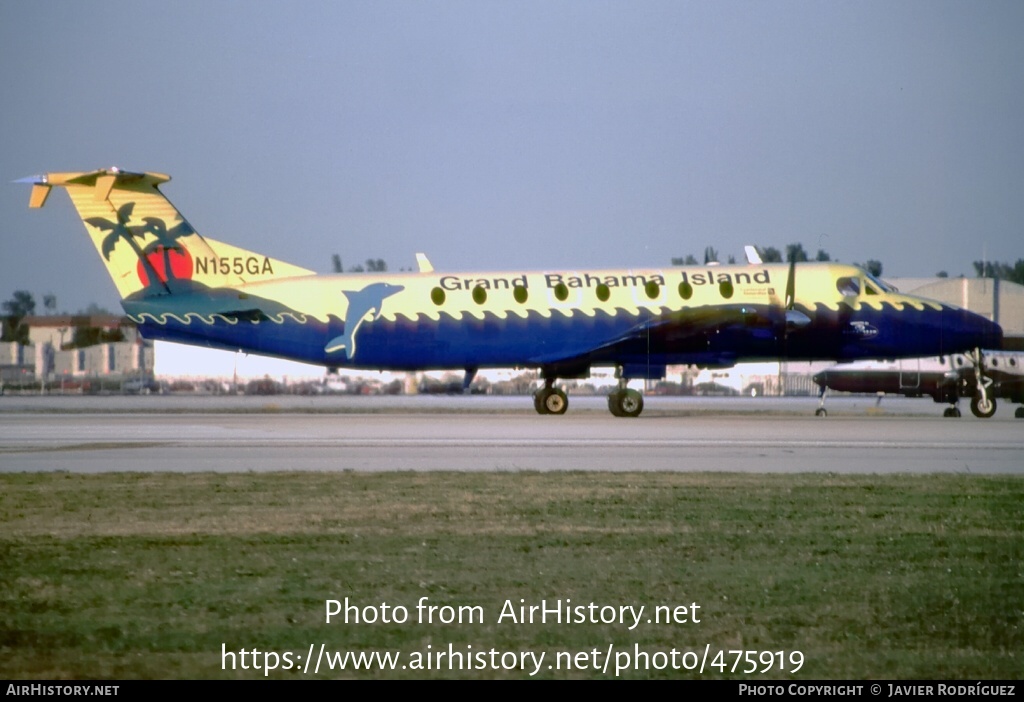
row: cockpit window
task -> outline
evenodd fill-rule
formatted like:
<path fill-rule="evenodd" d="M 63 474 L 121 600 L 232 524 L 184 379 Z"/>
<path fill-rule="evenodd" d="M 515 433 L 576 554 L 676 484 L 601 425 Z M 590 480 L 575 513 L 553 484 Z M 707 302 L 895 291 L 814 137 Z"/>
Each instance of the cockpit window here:
<path fill-rule="evenodd" d="M 853 297 L 863 294 L 870 295 L 878 295 L 886 293 L 895 293 L 896 289 L 875 276 L 865 271 L 861 270 L 862 276 L 849 276 L 839 278 L 836 283 L 837 288 L 842 295 Z"/>
<path fill-rule="evenodd" d="M 896 289 L 870 273 L 865 272 L 865 277 L 870 283 L 868 286 L 868 290 L 869 294 L 876 294 L 879 292 L 889 293 L 896 292 Z M 872 286 L 871 284 L 878 288 L 873 293 L 871 290 Z"/>
<path fill-rule="evenodd" d="M 860 292 L 860 283 L 859 278 L 853 277 L 842 277 L 837 280 L 836 286 L 839 292 L 845 296 L 857 296 Z"/>

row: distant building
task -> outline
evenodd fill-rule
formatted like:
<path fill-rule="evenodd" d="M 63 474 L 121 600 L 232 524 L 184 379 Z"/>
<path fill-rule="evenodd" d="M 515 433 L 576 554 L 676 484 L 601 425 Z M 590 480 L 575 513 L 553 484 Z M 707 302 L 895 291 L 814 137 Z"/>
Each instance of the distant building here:
<path fill-rule="evenodd" d="M 130 318 L 114 315 L 56 315 L 24 317 L 22 323 L 29 327 L 29 344 L 23 346 L 16 343 L 0 342 L 0 384 L 51 384 L 70 380 L 79 381 L 89 378 L 112 380 L 126 378 L 151 377 L 154 364 L 153 342 L 143 340 Z M 6 320 L 0 319 L 0 325 L 6 324 Z"/>

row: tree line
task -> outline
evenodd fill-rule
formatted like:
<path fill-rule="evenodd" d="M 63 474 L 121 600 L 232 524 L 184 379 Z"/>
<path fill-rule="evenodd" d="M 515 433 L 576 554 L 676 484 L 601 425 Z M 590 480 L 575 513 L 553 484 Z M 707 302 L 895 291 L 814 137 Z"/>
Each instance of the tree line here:
<path fill-rule="evenodd" d="M 760 255 L 762 261 L 766 263 L 793 262 L 805 262 L 809 261 L 826 262 L 833 260 L 828 252 L 819 248 L 813 260 L 800 242 L 786 245 L 784 251 L 771 247 L 755 247 Z M 989 261 L 973 261 L 976 278 L 999 279 L 1024 285 L 1024 259 L 1018 259 L 1014 264 Z M 883 265 L 881 261 L 870 259 L 862 263 L 854 263 L 877 277 L 882 275 Z M 674 266 L 700 265 L 700 261 L 693 255 L 682 257 L 673 257 L 670 262 Z M 710 246 L 704 249 L 703 264 L 721 262 L 717 250 Z M 945 271 L 939 271 L 935 277 L 948 278 L 949 274 Z M 728 256 L 726 263 L 735 264 L 737 259 L 733 256 Z"/>
<path fill-rule="evenodd" d="M 973 263 L 976 273 L 976 277 L 983 278 L 997 278 L 1024 285 L 1024 259 L 1019 259 L 1013 264 L 992 262 L 986 261 L 976 261 Z"/>
<path fill-rule="evenodd" d="M 2 303 L 3 315 L 3 329 L 0 335 L 0 342 L 14 342 L 24 345 L 30 344 L 29 333 L 30 329 L 23 319 L 36 315 L 37 311 L 35 298 L 30 291 L 16 290 L 10 299 Z M 101 343 L 110 343 L 124 341 L 123 330 L 89 326 L 83 322 L 72 327 L 72 337 L 70 343 L 65 344 L 64 348 L 82 348 Z M 84 320 L 91 316 L 112 315 L 112 313 L 92 302 L 87 309 L 74 315 Z M 43 298 L 43 315 L 50 316 L 58 314 L 56 296 L 47 293 Z"/>
<path fill-rule="evenodd" d="M 372 272 L 385 272 L 388 270 L 386 262 L 382 259 L 367 259 L 365 265 L 359 264 L 348 269 L 348 272 L 355 273 Z M 340 274 L 345 272 L 342 260 L 340 254 L 332 254 L 332 268 L 334 273 Z"/>
<path fill-rule="evenodd" d="M 819 248 L 813 259 L 800 243 L 793 243 L 786 246 L 784 251 L 774 247 L 755 247 L 764 263 L 801 262 L 815 261 L 820 262 L 828 262 L 833 260 L 828 252 Z M 862 263 L 853 264 L 863 267 L 873 275 L 878 276 L 882 274 L 883 266 L 881 262 L 872 259 Z M 691 254 L 684 257 L 674 257 L 670 260 L 673 266 L 700 265 L 699 261 Z M 715 263 L 720 263 L 719 255 L 717 250 L 709 246 L 704 249 L 704 264 Z M 736 264 L 736 257 L 729 255 L 725 263 Z"/>

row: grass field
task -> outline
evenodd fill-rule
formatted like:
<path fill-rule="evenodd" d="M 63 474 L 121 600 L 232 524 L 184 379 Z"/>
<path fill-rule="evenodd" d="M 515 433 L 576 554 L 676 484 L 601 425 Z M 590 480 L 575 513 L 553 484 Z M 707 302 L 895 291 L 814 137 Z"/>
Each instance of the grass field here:
<path fill-rule="evenodd" d="M 623 677 L 775 679 L 1018 679 L 1024 672 L 1024 478 L 968 476 L 521 473 L 55 474 L 0 474 L 0 678 L 259 678 L 252 649 L 279 655 L 272 678 L 528 678 L 535 659 L 513 665 L 507 653 L 546 654 L 536 678 L 590 678 Z M 596 603 L 596 619 L 622 606 L 645 607 L 640 623 L 587 621 L 524 623 L 500 616 L 507 604 L 541 605 Z M 399 651 L 397 670 L 303 669 L 312 644 L 316 656 L 322 643 L 326 652 Z M 326 621 L 327 600 L 345 600 L 378 622 Z M 736 651 L 769 652 L 750 675 L 746 658 L 732 671 Z M 677 622 L 647 623 L 657 606 L 676 607 Z M 416 607 L 423 597 L 433 610 L 434 623 L 423 623 Z M 465 654 L 453 670 L 456 658 L 432 659 L 439 651 Z M 704 672 L 684 669 L 706 653 Z"/>

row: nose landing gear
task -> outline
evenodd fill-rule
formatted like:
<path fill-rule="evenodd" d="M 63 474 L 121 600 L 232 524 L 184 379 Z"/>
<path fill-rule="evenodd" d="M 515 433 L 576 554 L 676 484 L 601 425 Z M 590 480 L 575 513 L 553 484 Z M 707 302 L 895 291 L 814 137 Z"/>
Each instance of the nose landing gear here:
<path fill-rule="evenodd" d="M 821 388 L 819 396 L 819 405 L 815 412 L 815 416 L 820 417 L 827 417 L 827 411 L 824 406 L 828 390 L 827 385 L 821 385 Z"/>
<path fill-rule="evenodd" d="M 976 392 L 971 401 L 971 411 L 977 418 L 991 418 L 995 413 L 997 404 L 995 398 L 990 395 L 990 389 L 993 383 L 992 379 L 985 375 L 984 358 L 981 349 L 976 349 L 968 355 L 974 366 L 976 381 Z"/>

